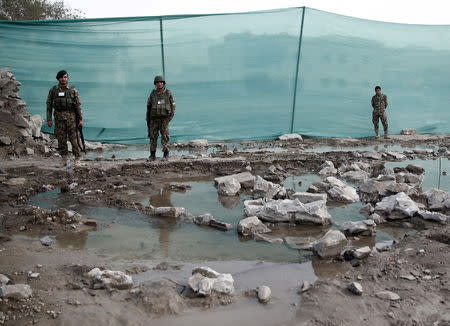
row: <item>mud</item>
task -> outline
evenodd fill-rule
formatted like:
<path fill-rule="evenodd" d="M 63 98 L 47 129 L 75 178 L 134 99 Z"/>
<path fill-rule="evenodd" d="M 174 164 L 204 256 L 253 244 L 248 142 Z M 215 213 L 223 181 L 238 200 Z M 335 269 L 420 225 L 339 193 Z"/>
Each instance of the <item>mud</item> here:
<path fill-rule="evenodd" d="M 356 264 L 344 261 L 321 261 L 313 257 L 294 263 L 278 263 L 251 261 L 185 261 L 169 262 L 145 260 L 139 261 L 118 260 L 91 250 L 57 246 L 44 247 L 38 240 L 39 236 L 50 235 L 58 237 L 84 237 L 96 227 L 84 222 L 82 217 L 70 222 L 59 214 L 32 207 L 27 203 L 32 196 L 54 189 L 66 192 L 80 205 L 117 208 L 137 211 L 150 216 L 151 208 L 145 201 L 170 183 L 173 191 L 190 191 L 184 184 L 192 180 L 211 180 L 218 176 L 248 171 L 275 182 L 282 182 L 287 176 L 317 173 L 324 160 L 332 161 L 335 166 L 360 161 L 382 166 L 389 158 L 377 160 L 358 156 L 352 149 L 370 146 L 399 146 L 407 149 L 417 146 L 429 146 L 436 149 L 432 154 L 423 152 L 405 154 L 409 158 L 436 159 L 450 148 L 450 135 L 432 135 L 394 136 L 389 139 L 308 139 L 292 141 L 253 141 L 213 144 L 214 150 L 208 154 L 196 153 L 185 155 L 176 154 L 187 148 L 182 144 L 173 145 L 171 160 L 148 162 L 144 159 L 105 159 L 83 160 L 84 166 L 75 168 L 73 172 L 60 167 L 57 157 L 44 155 L 20 156 L 12 153 L 6 146 L 0 147 L 0 273 L 8 276 L 13 284 L 26 283 L 33 288 L 33 296 L 29 300 L 0 300 L 0 320 L 6 325 L 149 325 L 190 325 L 227 325 L 231 323 L 253 325 L 450 325 L 450 317 L 448 273 L 449 269 L 449 226 L 423 222 L 416 233 L 401 238 L 397 246 L 390 251 L 376 254 Z M 206 265 L 224 273 L 232 273 L 235 280 L 236 292 L 233 296 L 218 295 L 208 298 L 191 297 L 184 292 L 191 269 L 199 265 Z M 84 273 L 95 266 L 130 272 L 136 284 L 134 290 L 91 290 Z M 270 285 L 274 297 L 264 306 L 257 301 L 253 289 L 262 284 Z M 400 301 L 379 300 L 374 294 L 385 289 L 400 295 Z M 347 285 L 355 280 L 362 284 L 363 296 L 356 296 L 347 290 Z M 298 295 L 299 286 L 306 280 L 315 285 L 309 290 Z M 34 280 L 28 277 L 28 271 L 39 272 L 40 276 Z M 334 149 L 323 153 L 316 150 L 325 146 Z M 404 273 L 415 276 L 413 281 L 403 278 Z M 276 173 L 268 167 L 277 166 Z"/>

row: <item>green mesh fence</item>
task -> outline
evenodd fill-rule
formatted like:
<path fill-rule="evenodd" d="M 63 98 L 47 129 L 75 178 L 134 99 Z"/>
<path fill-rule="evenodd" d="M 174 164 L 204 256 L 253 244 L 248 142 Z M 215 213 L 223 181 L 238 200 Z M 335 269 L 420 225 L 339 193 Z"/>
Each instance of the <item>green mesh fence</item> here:
<path fill-rule="evenodd" d="M 411 25 L 375 22 L 332 14 L 307 8 L 292 8 L 268 11 L 234 14 L 92 19 L 60 21 L 0 22 L 0 66 L 10 68 L 22 84 L 21 93 L 31 113 L 45 116 L 45 101 L 49 88 L 56 83 L 55 74 L 63 68 L 69 72 L 71 82 L 80 92 L 85 118 L 85 137 L 91 140 L 137 143 L 146 141 L 147 129 L 145 120 L 146 100 L 153 86 L 153 76 L 163 73 L 177 101 L 177 113 L 170 126 L 172 141 L 206 138 L 211 140 L 272 138 L 281 134 L 294 132 L 311 136 L 342 137 L 360 137 L 372 135 L 370 99 L 375 85 L 381 85 L 391 102 L 387 110 L 391 133 L 397 133 L 404 128 L 414 128 L 423 133 L 450 133 L 450 59 L 450 26 Z"/>

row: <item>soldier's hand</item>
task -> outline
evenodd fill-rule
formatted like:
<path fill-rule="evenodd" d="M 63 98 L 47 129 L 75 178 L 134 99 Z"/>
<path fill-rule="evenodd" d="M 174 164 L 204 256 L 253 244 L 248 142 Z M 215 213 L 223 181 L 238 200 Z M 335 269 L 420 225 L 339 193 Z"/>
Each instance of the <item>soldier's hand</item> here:
<path fill-rule="evenodd" d="M 50 127 L 52 127 L 53 124 L 51 120 L 47 122 L 47 125 Z"/>
<path fill-rule="evenodd" d="M 83 120 L 80 120 L 78 126 L 81 127 L 83 126 Z"/>
<path fill-rule="evenodd" d="M 150 131 L 148 131 L 148 132 L 148 136 L 150 139 L 151 135 Z"/>

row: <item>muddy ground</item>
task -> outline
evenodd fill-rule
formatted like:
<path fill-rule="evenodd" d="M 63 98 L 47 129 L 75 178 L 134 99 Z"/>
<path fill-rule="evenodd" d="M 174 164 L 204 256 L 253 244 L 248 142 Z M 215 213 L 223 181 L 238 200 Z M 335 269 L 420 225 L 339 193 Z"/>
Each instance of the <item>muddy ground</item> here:
<path fill-rule="evenodd" d="M 131 262 L 115 261 L 94 251 L 42 246 L 38 239 L 42 235 L 58 236 L 90 231 L 95 228 L 93 222 L 85 224 L 77 220 L 76 229 L 72 226 L 74 222 L 61 214 L 30 208 L 27 202 L 31 196 L 55 188 L 69 192 L 76 200 L 85 205 L 114 207 L 148 212 L 150 208 L 143 205 L 141 200 L 157 192 L 163 185 L 199 178 L 211 180 L 216 177 L 250 170 L 254 174 L 278 183 L 287 176 L 318 172 L 321 164 L 326 160 L 332 161 L 336 166 L 357 161 L 364 161 L 381 168 L 386 159 L 372 160 L 345 151 L 345 147 L 398 145 L 407 148 L 419 145 L 433 145 L 440 148 L 450 148 L 450 136 L 417 135 L 413 136 L 392 136 L 388 139 L 309 139 L 289 141 L 242 142 L 237 148 L 227 148 L 227 143 L 211 145 L 217 148 L 212 155 L 176 156 L 176 149 L 183 149 L 183 144 L 178 145 L 169 161 L 157 160 L 151 163 L 145 160 L 107 159 L 84 161 L 85 167 L 76 167 L 70 175 L 56 157 L 51 155 L 12 156 L 7 146 L 0 147 L 0 273 L 10 278 L 12 284 L 27 283 L 33 290 L 33 296 L 29 300 L 0 300 L 0 321 L 7 325 L 205 325 L 211 324 L 288 325 L 450 325 L 449 246 L 449 225 L 422 223 L 419 232 L 404 236 L 392 250 L 375 254 L 357 264 L 344 261 L 324 262 L 312 257 L 312 264 L 329 264 L 328 269 L 337 269 L 338 273 L 327 274 L 319 280 L 312 274 L 308 280 L 315 284 L 308 291 L 298 294 L 301 282 L 309 278 L 298 278 L 299 271 L 308 267 L 303 264 L 275 264 L 260 262 Z M 185 295 L 185 285 L 191 269 L 199 264 L 206 264 L 221 272 L 234 274 L 237 292 L 232 296 L 216 295 L 210 298 L 199 298 Z M 92 290 L 83 274 L 95 266 L 128 272 L 139 286 L 132 290 Z M 269 303 L 264 305 L 257 302 L 253 289 L 262 283 L 271 286 L 274 295 Z M 401 299 L 393 301 L 378 298 L 373 294 L 385 290 L 397 293 Z M 363 295 L 357 296 L 347 290 L 347 284 L 358 281 L 363 286 Z M 315 153 L 304 150 L 323 146 L 340 147 L 342 151 Z M 407 158 L 437 159 L 424 153 L 409 153 Z M 267 169 L 273 165 L 280 165 L 279 173 L 270 174 Z M 39 277 L 30 279 L 28 271 L 39 272 Z M 269 152 L 266 148 L 282 148 L 280 152 Z"/>

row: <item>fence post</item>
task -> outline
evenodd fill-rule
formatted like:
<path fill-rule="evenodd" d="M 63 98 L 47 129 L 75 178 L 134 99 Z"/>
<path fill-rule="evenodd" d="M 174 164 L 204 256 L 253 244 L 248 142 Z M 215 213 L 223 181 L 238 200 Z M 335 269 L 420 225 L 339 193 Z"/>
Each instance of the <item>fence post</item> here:
<path fill-rule="evenodd" d="M 165 62 L 164 47 L 163 30 L 162 17 L 159 18 L 160 26 L 160 33 L 161 51 L 162 67 L 162 71 L 164 78 L 165 76 Z"/>
<path fill-rule="evenodd" d="M 294 86 L 293 103 L 292 110 L 291 125 L 290 132 L 293 133 L 294 125 L 295 112 L 296 102 L 297 87 L 298 81 L 298 75 L 300 62 L 301 50 L 302 40 L 304 21 L 306 7 L 302 7 L 302 17 L 299 35 L 299 40 L 297 58 L 296 69 Z"/>

